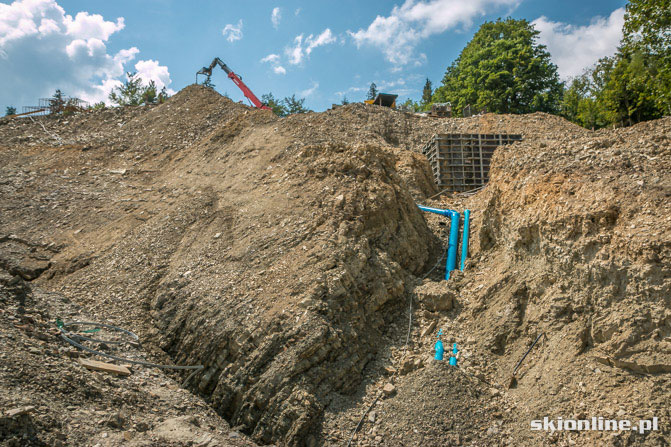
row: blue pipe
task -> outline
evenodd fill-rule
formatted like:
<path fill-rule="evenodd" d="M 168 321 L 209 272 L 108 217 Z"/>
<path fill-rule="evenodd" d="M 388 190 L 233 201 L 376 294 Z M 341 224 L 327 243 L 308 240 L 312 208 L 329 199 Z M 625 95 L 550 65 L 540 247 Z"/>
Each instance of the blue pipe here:
<path fill-rule="evenodd" d="M 420 210 L 445 216 L 451 218 L 450 233 L 448 241 L 448 247 L 445 278 L 447 281 L 450 277 L 450 272 L 456 268 L 456 261 L 458 244 L 459 222 L 460 214 L 453 210 L 433 208 L 420 205 L 418 205 Z"/>
<path fill-rule="evenodd" d="M 467 256 L 468 250 L 469 226 L 470 210 L 464 210 L 464 221 L 462 235 L 461 259 L 460 270 L 463 271 L 465 266 L 465 261 Z"/>
<path fill-rule="evenodd" d="M 441 209 L 428 207 L 420 205 L 417 205 L 420 210 L 437 214 L 442 215 L 447 217 L 451 217 L 454 214 L 459 214 L 455 211 L 446 209 Z"/>
<path fill-rule="evenodd" d="M 456 261 L 458 245 L 459 225 L 459 213 L 455 212 L 451 215 L 450 233 L 448 242 L 447 263 L 446 268 L 445 279 L 449 280 L 451 271 L 453 271 L 456 267 Z"/>

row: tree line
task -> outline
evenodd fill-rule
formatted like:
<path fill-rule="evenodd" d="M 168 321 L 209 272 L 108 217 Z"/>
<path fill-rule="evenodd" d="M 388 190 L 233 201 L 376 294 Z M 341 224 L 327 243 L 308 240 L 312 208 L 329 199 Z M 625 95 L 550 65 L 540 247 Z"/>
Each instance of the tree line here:
<path fill-rule="evenodd" d="M 538 111 L 557 114 L 588 128 L 598 128 L 611 125 L 622 126 L 671 114 L 671 0 L 630 0 L 626 7 L 623 37 L 615 54 L 601 59 L 579 76 L 562 83 L 546 47 L 537 43 L 539 33 L 529 21 L 509 18 L 484 23 L 446 71 L 440 86 L 434 90 L 431 82 L 427 77 L 420 101 L 406 100 L 401 106 L 416 111 L 427 111 L 435 103 L 450 103 L 454 114 L 462 114 L 467 106 L 472 110 L 499 113 L 529 113 Z M 378 91 L 373 83 L 368 94 L 368 99 Z"/>
<path fill-rule="evenodd" d="M 130 106 L 159 104 L 165 102 L 169 96 L 165 86 L 160 91 L 155 83 L 152 79 L 147 85 L 143 84 L 142 80 L 136 72 L 128 72 L 126 82 L 112 90 L 107 98 L 114 104 L 120 106 Z M 68 98 L 61 89 L 56 89 L 54 94 L 49 98 L 48 103 L 49 110 L 51 114 L 68 115 L 82 109 L 79 100 L 75 98 Z M 82 108 L 88 110 L 98 110 L 107 107 L 103 101 Z M 12 106 L 7 106 L 5 116 L 17 114 L 16 108 Z"/>

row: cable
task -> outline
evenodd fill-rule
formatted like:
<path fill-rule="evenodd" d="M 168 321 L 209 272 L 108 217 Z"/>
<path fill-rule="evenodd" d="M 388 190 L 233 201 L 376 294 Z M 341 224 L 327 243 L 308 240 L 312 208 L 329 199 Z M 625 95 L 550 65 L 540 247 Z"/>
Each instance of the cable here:
<path fill-rule="evenodd" d="M 181 365 L 167 365 L 159 364 L 138 360 L 134 360 L 117 356 L 92 349 L 85 346 L 72 339 L 95 341 L 110 344 L 120 344 L 120 342 L 97 340 L 75 334 L 65 329 L 67 326 L 78 325 L 89 325 L 107 328 L 128 334 L 136 340 L 138 340 L 137 335 L 132 332 L 119 327 L 93 322 L 72 322 L 70 323 L 64 323 L 59 327 L 60 333 L 60 337 L 68 343 L 80 349 L 88 352 L 94 354 L 113 359 L 122 362 L 150 367 L 154 367 L 164 369 L 187 370 L 200 370 L 204 369 L 204 365 L 183 366 Z M 193 372 L 185 381 L 185 383 L 193 376 Z"/>
<path fill-rule="evenodd" d="M 46 133 L 53 138 L 57 140 L 62 144 L 63 143 L 63 139 L 59 136 L 58 135 L 47 130 L 43 123 L 39 121 L 38 120 L 37 123 L 41 126 L 45 133 Z M 28 116 L 33 123 L 37 121 L 35 121 L 32 116 Z"/>
<path fill-rule="evenodd" d="M 135 341 L 139 341 L 138 336 L 132 332 L 115 326 L 100 323 L 86 322 L 70 322 L 72 323 L 63 324 L 63 327 L 67 326 L 80 325 L 86 325 L 100 327 L 124 333 L 132 337 Z M 70 334 L 75 338 L 79 340 L 85 340 L 99 343 L 112 344 L 117 344 L 117 345 L 125 343 L 125 341 L 103 340 L 86 337 L 81 335 L 68 332 Z"/>
<path fill-rule="evenodd" d="M 355 435 L 359 431 L 366 416 L 375 405 L 382 395 L 384 391 L 380 391 L 375 399 L 363 414 L 353 432 L 348 442 L 347 447 L 350 447 Z M 411 333 L 412 321 L 412 304 L 413 298 L 411 294 L 409 297 L 409 311 L 408 330 L 406 336 L 405 344 L 401 360 L 401 365 L 406 356 Z M 444 256 L 441 254 L 441 256 L 436 263 L 422 278 L 422 280 L 427 278 L 443 260 Z M 444 245 L 441 253 L 445 253 L 448 245 Z M 398 373 L 398 369 L 394 375 L 394 376 L 395 377 Z"/>

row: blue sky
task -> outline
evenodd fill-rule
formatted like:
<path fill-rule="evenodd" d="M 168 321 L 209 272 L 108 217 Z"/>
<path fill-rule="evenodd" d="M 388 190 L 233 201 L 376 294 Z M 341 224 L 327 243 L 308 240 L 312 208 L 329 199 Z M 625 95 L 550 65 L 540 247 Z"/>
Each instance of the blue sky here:
<path fill-rule="evenodd" d="M 258 96 L 271 91 L 277 98 L 295 94 L 306 99 L 307 106 L 320 112 L 346 96 L 351 101 L 362 101 L 371 82 L 375 82 L 381 91 L 399 94 L 400 98 L 418 99 L 427 76 L 438 87 L 446 69 L 484 21 L 510 16 L 534 21 L 564 80 L 578 73 L 601 57 L 613 54 L 620 38 L 625 1 L 453 0 L 360 1 L 346 0 L 325 2 L 275 1 L 195 1 L 149 0 L 139 1 L 65 0 L 24 0 L 0 3 L 0 107 L 34 105 L 39 97 L 49 97 L 57 87 L 66 93 L 92 101 L 104 100 L 111 89 L 124 79 L 124 71 L 138 71 L 146 81 L 152 79 L 174 92 L 194 82 L 196 71 L 217 56 L 224 60 Z M 211 78 L 218 91 L 236 100 L 244 99 L 238 88 L 219 70 Z"/>

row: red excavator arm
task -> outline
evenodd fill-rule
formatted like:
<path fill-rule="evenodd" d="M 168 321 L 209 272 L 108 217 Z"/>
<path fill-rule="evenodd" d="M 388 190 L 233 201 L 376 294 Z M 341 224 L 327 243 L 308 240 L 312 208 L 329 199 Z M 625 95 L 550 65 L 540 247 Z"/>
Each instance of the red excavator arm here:
<path fill-rule="evenodd" d="M 226 72 L 228 77 L 240 88 L 244 95 L 246 97 L 258 108 L 267 110 L 271 110 L 269 107 L 262 103 L 246 85 L 239 76 L 234 73 L 222 60 L 217 57 L 212 62 L 209 67 L 204 67 L 196 73 L 196 79 L 199 74 L 205 75 L 209 78 L 212 74 L 213 69 L 217 64 Z"/>

